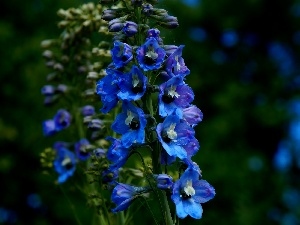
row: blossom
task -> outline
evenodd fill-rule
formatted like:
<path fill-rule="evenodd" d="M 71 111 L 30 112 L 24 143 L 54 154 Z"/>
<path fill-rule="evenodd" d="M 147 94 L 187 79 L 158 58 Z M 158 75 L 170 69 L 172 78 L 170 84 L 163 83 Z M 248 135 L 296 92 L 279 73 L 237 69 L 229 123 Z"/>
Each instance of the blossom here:
<path fill-rule="evenodd" d="M 62 145 L 57 145 L 55 151 L 56 149 L 56 157 L 53 163 L 54 168 L 55 170 L 59 175 L 58 179 L 58 183 L 62 183 L 66 181 L 70 176 L 72 176 L 75 170 L 76 166 L 76 161 L 75 154 L 66 148 Z"/>
<path fill-rule="evenodd" d="M 56 130 L 59 131 L 68 127 L 69 125 L 70 127 L 71 121 L 71 115 L 67 110 L 61 109 L 60 110 L 59 109 L 53 119 L 55 123 Z"/>
<path fill-rule="evenodd" d="M 108 160 L 109 160 L 114 164 L 111 164 L 109 168 L 112 170 L 114 169 L 118 169 L 124 165 L 128 157 L 130 151 L 129 149 L 122 146 L 121 141 L 121 140 L 113 138 L 114 137 L 109 137 L 106 139 L 112 142 L 112 143 L 106 154 Z"/>
<path fill-rule="evenodd" d="M 137 54 L 137 59 L 140 66 L 144 71 L 159 69 L 161 66 L 164 60 L 166 54 L 163 48 L 160 47 L 156 38 L 152 37 L 149 37 L 143 45 L 138 48 L 136 52 Z"/>
<path fill-rule="evenodd" d="M 160 32 L 159 30 L 154 28 L 155 29 L 149 29 L 147 32 L 147 39 L 151 37 L 153 37 L 157 40 L 159 44 L 162 44 L 163 42 L 162 38 L 160 36 Z"/>
<path fill-rule="evenodd" d="M 164 117 L 171 114 L 174 110 L 178 109 L 182 109 L 188 107 L 193 100 L 194 98 L 194 94 L 191 88 L 183 82 L 183 77 L 179 76 L 175 76 L 159 86 L 160 91 L 159 96 L 159 115 L 160 115 Z M 182 110 L 177 110 L 177 112 L 181 117 L 182 115 Z"/>
<path fill-rule="evenodd" d="M 147 82 L 147 78 L 137 66 L 133 66 L 131 70 L 131 71 L 121 78 L 119 82 L 120 92 L 118 92 L 118 97 L 123 100 L 127 100 L 129 101 L 134 100 L 134 101 L 139 99 L 143 96 L 146 91 Z"/>
<path fill-rule="evenodd" d="M 185 65 L 184 60 L 182 57 L 182 52 L 184 45 L 180 45 L 166 60 L 166 70 L 171 77 L 174 76 L 178 75 L 185 76 L 189 74 L 190 72 L 190 71 Z"/>
<path fill-rule="evenodd" d="M 207 202 L 215 196 L 215 189 L 205 180 L 199 180 L 199 175 L 197 171 L 193 169 L 189 168 L 182 174 L 179 180 L 176 181 L 173 186 L 173 192 L 171 198 L 176 206 L 176 213 L 179 218 L 184 218 L 188 215 L 196 219 L 201 219 L 203 210 L 201 204 Z"/>
<path fill-rule="evenodd" d="M 132 48 L 131 46 L 127 44 L 117 40 L 118 41 L 114 41 L 114 46 L 111 50 L 111 52 L 113 63 L 116 68 L 120 68 L 124 66 L 130 62 L 133 59 Z"/>
<path fill-rule="evenodd" d="M 136 143 L 140 143 L 138 144 L 144 143 L 145 137 L 145 129 L 147 121 L 145 117 L 144 113 L 141 108 L 136 107 L 131 103 L 127 101 L 123 101 L 122 110 L 124 111 L 118 115 L 117 116 L 114 122 L 111 127 L 116 132 L 123 135 L 122 136 L 121 140 L 124 147 L 129 147 L 133 144 Z"/>
<path fill-rule="evenodd" d="M 111 109 L 115 107 L 118 101 L 118 99 L 117 94 L 119 90 L 118 81 L 118 77 L 124 75 L 120 72 L 112 69 L 106 69 L 107 75 L 97 82 L 96 89 L 97 94 L 100 95 L 103 106 L 100 110 L 104 113 L 108 113 Z"/>
<path fill-rule="evenodd" d="M 163 147 L 170 156 L 175 156 L 181 158 L 179 159 L 184 159 L 188 157 L 190 157 L 189 156 L 185 148 L 185 147 L 190 141 L 194 140 L 194 130 L 185 122 L 180 120 L 179 116 L 174 113 L 173 114 L 166 117 L 163 123 L 159 123 L 157 126 L 156 130 L 158 137 L 158 139 L 161 143 Z"/>
<path fill-rule="evenodd" d="M 119 183 L 113 190 L 112 192 L 111 199 L 116 205 L 117 206 L 113 209 L 111 210 L 115 213 L 116 212 L 122 211 L 128 208 L 132 201 L 142 193 L 146 192 L 148 189 L 143 187 L 139 187 L 128 185 L 127 184 Z"/>
<path fill-rule="evenodd" d="M 75 143 L 75 146 L 74 146 L 77 157 L 81 160 L 87 160 L 89 158 L 90 154 L 89 150 L 90 144 L 88 140 L 86 139 L 80 139 L 79 141 Z"/>

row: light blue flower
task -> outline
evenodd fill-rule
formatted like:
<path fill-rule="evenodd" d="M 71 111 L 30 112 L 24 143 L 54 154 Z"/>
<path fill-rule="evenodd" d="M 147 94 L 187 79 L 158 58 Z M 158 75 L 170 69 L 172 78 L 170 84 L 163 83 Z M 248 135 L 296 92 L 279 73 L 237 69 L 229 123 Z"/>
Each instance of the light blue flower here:
<path fill-rule="evenodd" d="M 188 146 L 189 142 L 195 142 L 194 137 L 195 131 L 185 122 L 181 120 L 179 116 L 174 113 L 173 114 L 166 117 L 163 123 L 158 124 L 157 127 L 156 131 L 158 136 L 158 139 L 161 143 L 163 147 L 170 156 L 175 156 L 181 158 L 179 159 L 184 159 L 191 156 L 189 156 L 187 150 L 184 148 Z M 193 146 L 192 144 L 192 148 L 190 151 L 194 153 Z"/>
<path fill-rule="evenodd" d="M 173 193 L 171 197 L 176 206 L 176 213 L 179 218 L 184 218 L 188 215 L 195 219 L 201 219 L 203 210 L 201 204 L 207 202 L 215 196 L 215 190 L 207 181 L 203 180 L 199 180 L 199 173 L 193 168 L 188 168 L 182 175 L 179 180 L 176 181 L 173 186 Z"/>
<path fill-rule="evenodd" d="M 59 174 L 58 181 L 58 183 L 62 183 L 66 181 L 70 176 L 72 176 L 76 168 L 76 158 L 74 153 L 69 150 L 63 145 L 60 144 L 55 146 L 56 148 L 56 157 L 53 163 L 55 171 Z"/>

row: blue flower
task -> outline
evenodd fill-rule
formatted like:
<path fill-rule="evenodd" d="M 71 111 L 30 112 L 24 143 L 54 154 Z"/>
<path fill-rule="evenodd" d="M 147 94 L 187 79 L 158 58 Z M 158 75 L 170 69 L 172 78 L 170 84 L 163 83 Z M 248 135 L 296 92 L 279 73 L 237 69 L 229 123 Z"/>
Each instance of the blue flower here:
<path fill-rule="evenodd" d="M 100 95 L 103 106 L 100 110 L 104 113 L 108 113 L 111 109 L 115 107 L 118 101 L 117 93 L 119 92 L 118 80 L 118 76 L 119 77 L 124 75 L 120 72 L 112 69 L 106 69 L 107 75 L 97 82 L 96 89 L 97 94 Z"/>
<path fill-rule="evenodd" d="M 154 177 L 157 183 L 157 187 L 160 189 L 166 190 L 167 189 L 171 189 L 173 185 L 173 178 L 170 176 L 166 174 L 157 174 L 159 175 L 155 175 Z"/>
<path fill-rule="evenodd" d="M 56 132 L 57 134 L 56 126 L 54 120 L 50 119 L 50 120 L 43 121 L 42 125 L 43 129 L 43 132 L 44 136 L 50 136 L 55 134 Z"/>
<path fill-rule="evenodd" d="M 67 111 L 63 109 L 59 109 L 53 119 L 55 123 L 56 130 L 59 131 L 66 128 L 70 126 L 71 122 L 71 114 Z"/>
<path fill-rule="evenodd" d="M 140 66 L 144 71 L 159 69 L 161 66 L 164 60 L 166 54 L 163 48 L 160 47 L 156 38 L 150 36 L 142 46 L 137 49 L 137 59 Z"/>
<path fill-rule="evenodd" d="M 203 210 L 201 204 L 207 202 L 215 196 L 215 190 L 207 181 L 203 180 L 199 180 L 199 175 L 197 171 L 192 168 L 188 168 L 182 175 L 179 180 L 176 181 L 173 186 L 173 193 L 171 197 L 176 206 L 176 213 L 179 218 L 184 218 L 189 215 L 196 219 L 201 219 Z"/>
<path fill-rule="evenodd" d="M 189 156 L 185 148 L 188 144 L 189 142 L 194 141 L 194 130 L 187 123 L 180 120 L 179 116 L 174 113 L 173 114 L 166 117 L 163 123 L 159 123 L 157 126 L 156 133 L 157 131 L 158 138 L 161 143 L 163 147 L 170 156 L 175 156 L 181 158 L 179 159 L 184 159 L 188 157 L 190 157 Z"/>
<path fill-rule="evenodd" d="M 86 139 L 80 139 L 79 141 L 75 143 L 75 146 L 74 146 L 77 157 L 81 160 L 86 160 L 90 157 L 90 153 L 89 150 L 90 144 L 88 140 Z"/>
<path fill-rule="evenodd" d="M 116 68 L 120 68 L 128 64 L 133 58 L 132 50 L 131 46 L 125 43 L 118 41 L 114 41 L 114 46 L 111 51 L 113 63 Z"/>
<path fill-rule="evenodd" d="M 143 193 L 144 193 L 149 189 L 142 187 L 138 187 L 125 184 L 121 183 L 119 183 L 113 190 L 112 192 L 111 199 L 116 205 L 116 206 L 113 210 L 112 208 L 112 212 L 116 213 L 117 212 L 122 211 L 128 208 L 134 199 Z"/>
<path fill-rule="evenodd" d="M 75 170 L 76 166 L 76 160 L 75 155 L 74 153 L 70 151 L 62 145 L 58 145 L 56 146 L 55 147 L 56 153 L 56 157 L 53 163 L 55 171 L 59 174 L 58 183 L 62 183 L 66 181 L 70 176 L 72 176 Z"/>
<path fill-rule="evenodd" d="M 111 161 L 113 164 L 112 163 L 109 167 L 111 170 L 118 169 L 124 165 L 125 164 L 128 157 L 130 151 L 129 149 L 122 146 L 121 141 L 121 140 L 110 137 L 109 137 L 106 139 L 112 142 L 112 143 L 110 147 L 107 152 L 107 159 Z"/>
<path fill-rule="evenodd" d="M 147 121 L 145 117 L 144 113 L 140 108 L 136 107 L 131 103 L 127 101 L 123 101 L 123 103 L 122 108 L 123 112 L 119 114 L 114 122 L 111 127 L 116 132 L 120 134 L 122 134 L 122 139 L 121 137 L 122 144 L 125 148 L 130 147 L 132 144 L 137 143 L 144 143 L 145 137 L 145 129 Z"/>
<path fill-rule="evenodd" d="M 192 105 L 183 109 L 183 119 L 189 124 L 193 127 L 198 124 L 198 123 L 202 121 L 203 117 L 203 114 L 201 110 L 194 105 Z"/>
<path fill-rule="evenodd" d="M 133 66 L 130 72 L 125 75 L 121 78 L 119 82 L 120 92 L 118 93 L 118 97 L 123 100 L 134 101 L 139 99 L 143 96 L 146 91 L 147 81 L 147 77 L 143 75 L 142 71 L 136 66 Z"/>
<path fill-rule="evenodd" d="M 191 88 L 183 82 L 183 77 L 179 76 L 175 76 L 164 83 L 160 85 L 159 102 L 159 115 L 163 116 L 164 117 L 171 114 L 174 110 L 178 109 L 177 112 L 181 117 L 182 115 L 182 109 L 188 107 L 193 100 L 194 98 L 194 94 Z"/>
<path fill-rule="evenodd" d="M 190 72 L 190 71 L 185 65 L 184 60 L 182 57 L 182 50 L 184 46 L 182 45 L 180 45 L 166 60 L 166 70 L 170 76 L 171 77 L 179 75 L 181 76 L 185 76 L 189 74 Z"/>

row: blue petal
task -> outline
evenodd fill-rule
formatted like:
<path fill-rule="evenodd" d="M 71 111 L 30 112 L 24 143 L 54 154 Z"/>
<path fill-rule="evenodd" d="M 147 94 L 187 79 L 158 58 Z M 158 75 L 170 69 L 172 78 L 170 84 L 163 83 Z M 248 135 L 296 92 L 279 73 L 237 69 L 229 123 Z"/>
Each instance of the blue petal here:
<path fill-rule="evenodd" d="M 127 117 L 127 113 L 123 112 L 124 113 L 121 113 L 117 116 L 115 121 L 114 122 L 111 127 L 114 131 L 120 134 L 124 134 L 129 131 L 129 126 L 125 124 L 125 121 Z"/>
<path fill-rule="evenodd" d="M 177 204 L 176 205 L 176 213 L 178 217 L 182 219 L 186 217 L 188 214 L 189 213 L 186 213 L 183 206 L 182 201 L 181 201 Z"/>
<path fill-rule="evenodd" d="M 199 203 L 204 203 L 208 201 L 214 197 L 215 195 L 215 189 L 205 180 L 198 180 L 193 183 L 193 187 L 194 187 L 196 193 L 195 194 L 193 197 L 194 200 Z"/>
<path fill-rule="evenodd" d="M 191 199 L 183 201 L 182 202 L 183 207 L 185 211 L 185 212 L 195 219 L 200 219 L 202 216 L 203 210 L 201 204 L 195 202 Z"/>
<path fill-rule="evenodd" d="M 135 142 L 137 137 L 137 133 L 135 132 L 128 132 L 124 134 L 123 135 L 121 139 L 122 140 L 122 144 L 125 148 L 129 147 Z"/>
<path fill-rule="evenodd" d="M 176 145 L 174 142 L 169 143 L 171 144 L 166 144 L 162 143 L 162 144 L 164 148 L 170 156 L 175 156 L 181 158 L 179 159 L 183 159 L 187 158 L 187 153 L 183 147 L 181 146 Z"/>

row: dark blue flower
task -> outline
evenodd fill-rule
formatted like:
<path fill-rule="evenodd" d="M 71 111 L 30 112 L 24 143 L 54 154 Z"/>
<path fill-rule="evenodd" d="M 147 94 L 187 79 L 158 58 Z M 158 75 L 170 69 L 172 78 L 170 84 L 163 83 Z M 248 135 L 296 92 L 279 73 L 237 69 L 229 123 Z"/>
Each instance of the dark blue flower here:
<path fill-rule="evenodd" d="M 55 114 L 53 121 L 54 119 L 56 130 L 59 131 L 68 127 L 69 125 L 70 127 L 71 121 L 71 114 L 67 111 L 63 109 L 61 109 L 57 111 L 56 116 Z"/>
<path fill-rule="evenodd" d="M 76 161 L 75 154 L 67 149 L 68 148 L 63 147 L 63 145 L 57 145 L 55 151 L 56 149 L 56 157 L 53 163 L 55 171 L 59 174 L 58 183 L 62 183 L 66 181 L 69 177 L 73 175 L 74 172 L 76 167 Z"/>
<path fill-rule="evenodd" d="M 201 204 L 207 202 L 215 196 L 215 190 L 207 181 L 203 180 L 199 180 L 199 173 L 192 168 L 188 168 L 182 175 L 179 180 L 176 181 L 173 186 L 173 193 L 171 197 L 176 206 L 176 213 L 179 218 L 184 218 L 188 215 L 196 219 L 201 219 L 203 210 Z"/>
<path fill-rule="evenodd" d="M 125 43 L 118 41 L 114 41 L 114 46 L 111 50 L 112 57 L 113 63 L 116 68 L 120 68 L 126 65 L 133 59 L 132 48 L 131 46 Z"/>
<path fill-rule="evenodd" d="M 147 191 L 147 188 L 142 187 L 138 187 L 125 184 L 121 183 L 119 183 L 113 190 L 111 197 L 112 203 L 113 201 L 116 205 L 116 206 L 113 210 L 112 208 L 112 212 L 116 213 L 117 212 L 122 211 L 128 208 L 134 199 L 140 195 L 141 194 Z"/>
<path fill-rule="evenodd" d="M 164 60 L 166 54 L 163 48 L 160 47 L 157 40 L 153 37 L 151 37 L 147 39 L 147 40 L 142 46 L 137 49 L 137 59 L 140 66 L 144 71 L 159 69 L 161 66 Z"/>
<path fill-rule="evenodd" d="M 118 82 L 118 78 L 124 75 L 120 72 L 112 69 L 106 69 L 107 75 L 97 82 L 96 89 L 97 94 L 100 95 L 103 106 L 100 110 L 104 113 L 108 113 L 111 109 L 115 107 L 118 101 L 117 92 L 118 94 L 119 89 Z"/>
<path fill-rule="evenodd" d="M 159 102 L 159 115 L 163 116 L 164 117 L 171 114 L 175 109 L 179 109 L 177 111 L 182 117 L 182 109 L 188 107 L 193 100 L 194 98 L 194 94 L 191 88 L 183 82 L 183 77 L 181 76 L 175 76 L 164 83 L 160 85 Z"/>
<path fill-rule="evenodd" d="M 122 30 L 124 26 L 124 21 L 125 23 L 124 19 L 120 18 L 116 18 L 111 20 L 110 21 L 108 24 L 108 28 L 110 32 L 118 32 Z"/>
<path fill-rule="evenodd" d="M 147 121 L 145 117 L 144 113 L 140 108 L 136 107 L 131 103 L 127 101 L 123 101 L 122 110 L 123 112 L 119 114 L 116 118 L 116 119 L 112 125 L 112 129 L 116 132 L 123 135 L 122 136 L 121 141 L 122 141 L 122 145 L 127 148 L 136 143 L 144 143 L 145 137 L 145 129 Z"/>
<path fill-rule="evenodd" d="M 201 110 L 194 105 L 192 105 L 185 108 L 183 110 L 183 119 L 189 124 L 193 127 L 198 124 L 198 123 L 202 121 L 203 117 L 203 114 Z"/>
<path fill-rule="evenodd" d="M 50 136 L 55 134 L 56 132 L 57 134 L 56 126 L 54 120 L 50 119 L 50 120 L 43 121 L 42 128 L 43 126 L 43 134 L 46 136 Z"/>
<path fill-rule="evenodd" d="M 171 189 L 173 185 L 173 178 L 170 176 L 166 174 L 157 174 L 159 175 L 155 175 L 154 177 L 156 181 L 157 185 L 158 188 L 161 189 L 165 190 L 167 189 Z"/>
<path fill-rule="evenodd" d="M 137 66 L 133 66 L 130 72 L 126 74 L 121 78 L 119 82 L 120 92 L 118 93 L 118 97 L 123 100 L 134 101 L 139 99 L 143 96 L 146 91 L 147 82 L 147 78 Z"/>
<path fill-rule="evenodd" d="M 134 35 L 138 32 L 138 25 L 135 23 L 131 21 L 126 21 L 124 24 L 124 26 L 122 30 L 124 34 L 128 37 L 130 37 Z"/>
<path fill-rule="evenodd" d="M 173 114 L 166 117 L 163 123 L 158 124 L 157 127 L 156 131 L 158 136 L 158 138 L 161 143 L 163 147 L 170 156 L 175 156 L 181 158 L 179 159 L 184 159 L 188 157 L 190 157 L 189 156 L 185 148 L 188 144 L 190 142 L 194 140 L 194 130 L 185 122 L 180 120 L 180 117 L 174 113 Z"/>
<path fill-rule="evenodd" d="M 124 165 L 129 155 L 130 150 L 129 149 L 122 146 L 121 141 L 121 140 L 110 137 L 109 137 L 106 139 L 112 142 L 112 143 L 110 147 L 107 152 L 107 159 L 111 161 L 112 163 L 109 168 L 112 170 L 117 169 L 118 169 Z"/>
<path fill-rule="evenodd" d="M 183 76 L 189 75 L 190 71 L 185 65 L 184 60 L 182 57 L 182 50 L 184 46 L 185 45 L 180 45 L 166 60 L 166 70 L 170 76 L 171 77 L 178 75 Z"/>
<path fill-rule="evenodd" d="M 90 144 L 88 140 L 86 139 L 80 139 L 79 141 L 75 143 L 75 146 L 74 146 L 77 157 L 81 160 L 87 160 L 89 158 L 90 154 L 89 150 Z"/>

